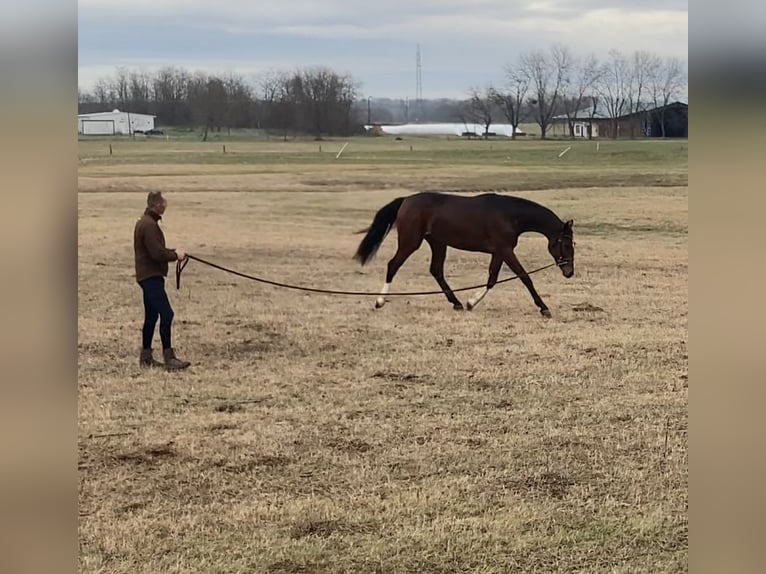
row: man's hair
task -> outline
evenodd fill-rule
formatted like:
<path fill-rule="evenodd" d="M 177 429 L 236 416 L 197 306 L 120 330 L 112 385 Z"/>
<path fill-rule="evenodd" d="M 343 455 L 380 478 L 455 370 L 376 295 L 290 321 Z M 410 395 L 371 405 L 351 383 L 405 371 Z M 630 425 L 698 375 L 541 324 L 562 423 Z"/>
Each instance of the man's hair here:
<path fill-rule="evenodd" d="M 162 203 L 164 200 L 160 191 L 152 191 L 148 193 L 147 200 L 147 207 L 153 207 Z"/>

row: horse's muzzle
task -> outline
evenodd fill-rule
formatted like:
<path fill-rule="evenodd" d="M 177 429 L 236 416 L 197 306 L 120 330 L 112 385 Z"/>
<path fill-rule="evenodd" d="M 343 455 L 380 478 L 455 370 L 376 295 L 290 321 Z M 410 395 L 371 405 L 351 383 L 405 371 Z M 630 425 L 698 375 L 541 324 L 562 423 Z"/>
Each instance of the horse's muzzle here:
<path fill-rule="evenodd" d="M 571 278 L 574 274 L 574 266 L 573 262 L 569 261 L 562 261 L 557 263 L 561 270 L 565 278 Z"/>

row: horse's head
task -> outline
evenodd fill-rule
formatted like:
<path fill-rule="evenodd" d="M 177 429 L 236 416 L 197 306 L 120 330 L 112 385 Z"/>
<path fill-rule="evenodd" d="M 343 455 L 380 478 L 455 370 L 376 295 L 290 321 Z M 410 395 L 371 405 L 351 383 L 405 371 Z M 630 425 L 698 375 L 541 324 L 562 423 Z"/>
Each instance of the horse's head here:
<path fill-rule="evenodd" d="M 550 253 L 566 278 L 572 277 L 574 273 L 574 252 L 573 227 L 573 220 L 568 220 L 563 226 L 559 234 L 555 237 L 549 240 L 548 248 Z"/>

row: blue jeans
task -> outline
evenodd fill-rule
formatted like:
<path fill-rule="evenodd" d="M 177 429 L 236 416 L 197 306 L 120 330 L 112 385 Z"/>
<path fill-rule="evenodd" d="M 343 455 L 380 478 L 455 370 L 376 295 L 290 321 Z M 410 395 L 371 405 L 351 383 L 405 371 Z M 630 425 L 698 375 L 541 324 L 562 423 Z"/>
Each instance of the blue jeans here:
<path fill-rule="evenodd" d="M 158 317 L 160 321 L 159 332 L 163 350 L 171 347 L 171 327 L 174 314 L 164 287 L 164 277 L 151 277 L 139 282 L 143 292 L 143 300 L 145 312 L 145 318 L 142 333 L 142 349 L 150 349 Z"/>

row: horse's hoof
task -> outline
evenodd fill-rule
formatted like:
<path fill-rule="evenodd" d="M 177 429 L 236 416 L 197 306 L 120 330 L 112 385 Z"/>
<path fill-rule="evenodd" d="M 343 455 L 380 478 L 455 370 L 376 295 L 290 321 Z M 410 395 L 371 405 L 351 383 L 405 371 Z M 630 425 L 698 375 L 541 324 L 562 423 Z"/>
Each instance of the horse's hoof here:
<path fill-rule="evenodd" d="M 462 304 L 460 303 L 455 303 L 457 304 L 453 304 L 453 309 L 459 311 L 465 310 Z"/>
<path fill-rule="evenodd" d="M 540 311 L 542 316 L 546 318 L 551 318 L 551 312 L 547 309 L 543 309 Z"/>
<path fill-rule="evenodd" d="M 469 300 L 466 304 L 466 308 L 468 311 L 472 311 L 474 308 L 474 306 Z"/>
<path fill-rule="evenodd" d="M 375 304 L 375 309 L 379 309 L 383 307 L 386 301 L 378 299 Z"/>

